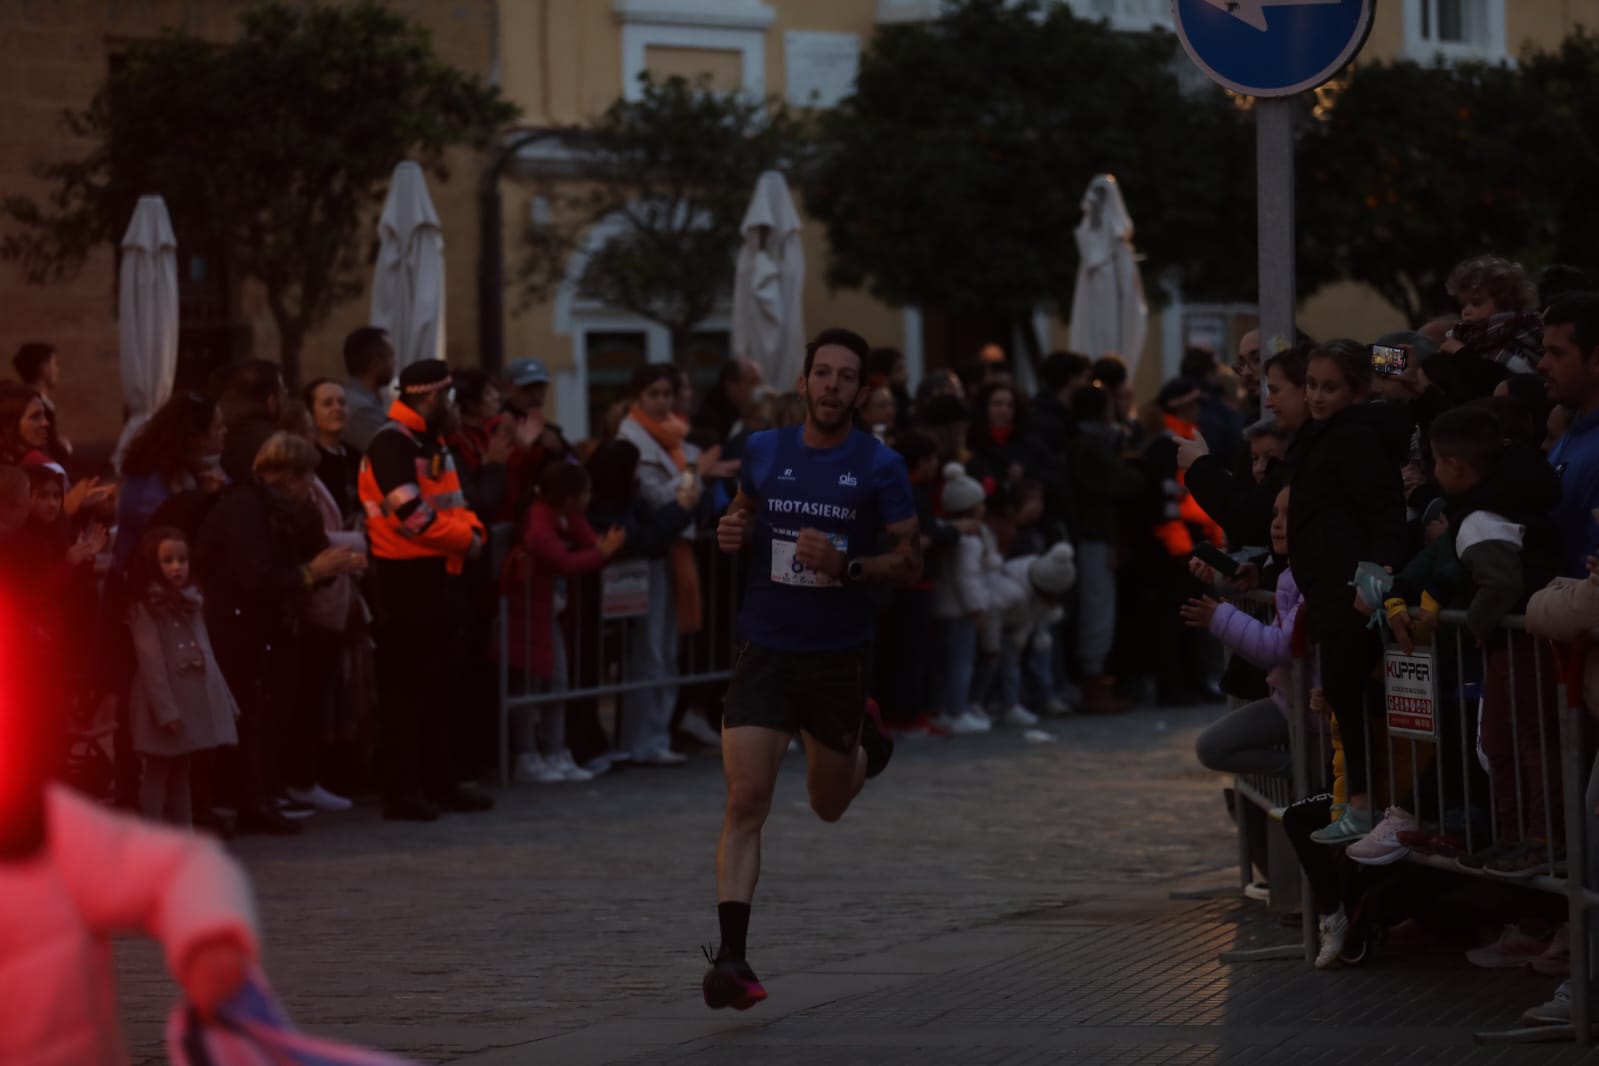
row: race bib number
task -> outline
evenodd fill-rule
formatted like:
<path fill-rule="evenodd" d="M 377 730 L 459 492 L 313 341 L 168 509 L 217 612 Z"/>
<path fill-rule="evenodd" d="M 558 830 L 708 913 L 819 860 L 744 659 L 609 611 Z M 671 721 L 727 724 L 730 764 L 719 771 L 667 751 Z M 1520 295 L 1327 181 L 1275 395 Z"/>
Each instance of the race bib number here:
<path fill-rule="evenodd" d="M 796 558 L 796 542 L 774 537 L 772 544 L 771 579 L 773 583 L 797 587 L 821 588 L 841 587 L 841 582 L 802 563 Z M 847 554 L 848 537 L 838 534 L 827 534 L 829 540 L 837 551 Z"/>

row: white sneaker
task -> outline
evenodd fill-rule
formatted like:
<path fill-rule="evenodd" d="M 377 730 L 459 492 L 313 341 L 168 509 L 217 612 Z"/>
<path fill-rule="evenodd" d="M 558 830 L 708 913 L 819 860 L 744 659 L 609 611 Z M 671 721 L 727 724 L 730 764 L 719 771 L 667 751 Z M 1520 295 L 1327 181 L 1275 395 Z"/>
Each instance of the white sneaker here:
<path fill-rule="evenodd" d="M 678 731 L 698 742 L 712 748 L 721 749 L 721 735 L 701 713 L 690 711 L 684 714 L 678 726 Z"/>
<path fill-rule="evenodd" d="M 1548 1002 L 1528 1009 L 1520 1017 L 1521 1025 L 1528 1027 L 1571 1024 L 1571 997 L 1569 981 L 1561 984 L 1556 990 Z"/>
<path fill-rule="evenodd" d="M 1006 725 L 1024 728 L 1029 728 L 1039 723 L 1039 716 L 1033 713 L 1026 708 L 1018 704 L 1011 707 L 1005 712 L 1003 720 Z"/>
<path fill-rule="evenodd" d="M 1341 905 L 1334 913 L 1319 917 L 1320 945 L 1314 964 L 1316 969 L 1328 969 L 1336 964 L 1343 949 L 1349 922 Z"/>
<path fill-rule="evenodd" d="M 1491 944 L 1468 951 L 1465 955 L 1470 963 L 1481 968 L 1516 968 L 1530 965 L 1537 959 L 1543 956 L 1550 946 L 1550 940 L 1523 933 L 1517 924 L 1513 923 L 1505 926 L 1501 936 Z"/>
<path fill-rule="evenodd" d="M 687 756 L 666 748 L 661 748 L 646 753 L 634 760 L 638 765 L 653 766 L 676 766 L 687 762 Z"/>
<path fill-rule="evenodd" d="M 1073 707 L 1068 701 L 1060 696 L 1051 696 L 1044 705 L 1042 714 L 1046 717 L 1065 717 L 1073 714 Z"/>
<path fill-rule="evenodd" d="M 569 750 L 564 750 L 548 758 L 547 765 L 560 772 L 562 781 L 571 782 L 587 782 L 593 780 L 595 774 L 585 769 L 577 766 Z"/>
<path fill-rule="evenodd" d="M 1384 818 L 1362 839 L 1350 845 L 1345 853 L 1351 860 L 1365 865 L 1378 866 L 1391 864 L 1403 858 L 1411 849 L 1398 840 L 1398 833 L 1418 831 L 1420 827 L 1419 820 L 1407 811 L 1397 807 L 1391 807 L 1386 810 Z"/>
<path fill-rule="evenodd" d="M 1537 973 L 1548 976 L 1567 976 L 1570 971 L 1570 936 L 1569 925 L 1563 923 L 1557 930 L 1546 951 L 1531 962 L 1532 969 Z"/>
<path fill-rule="evenodd" d="M 987 715 L 977 711 L 969 710 L 959 715 L 951 722 L 950 727 L 951 732 L 957 735 L 970 735 L 990 732 L 992 728 L 992 721 Z"/>
<path fill-rule="evenodd" d="M 1269 884 L 1261 879 L 1250 883 L 1242 888 L 1243 895 L 1248 899 L 1260 902 L 1269 902 L 1270 896 Z"/>
<path fill-rule="evenodd" d="M 561 771 L 535 753 L 528 752 L 518 756 L 512 778 L 519 783 L 553 784 L 562 782 L 564 777 Z"/>
<path fill-rule="evenodd" d="M 354 802 L 346 798 L 332 793 L 323 788 L 319 783 L 308 789 L 295 789 L 290 787 L 287 791 L 290 799 L 298 803 L 311 806 L 320 812 L 339 813 L 351 810 Z"/>

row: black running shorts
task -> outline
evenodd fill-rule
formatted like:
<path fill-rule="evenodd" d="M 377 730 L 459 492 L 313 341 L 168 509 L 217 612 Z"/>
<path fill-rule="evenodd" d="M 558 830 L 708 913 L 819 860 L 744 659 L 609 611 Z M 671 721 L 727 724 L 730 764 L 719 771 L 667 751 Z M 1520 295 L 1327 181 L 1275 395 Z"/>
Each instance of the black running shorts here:
<path fill-rule="evenodd" d="M 759 647 L 745 642 L 739 650 L 724 704 L 723 727 L 757 726 L 790 733 L 805 732 L 827 748 L 843 753 L 853 752 L 857 744 L 864 716 L 870 645 L 828 652 L 786 652 Z"/>

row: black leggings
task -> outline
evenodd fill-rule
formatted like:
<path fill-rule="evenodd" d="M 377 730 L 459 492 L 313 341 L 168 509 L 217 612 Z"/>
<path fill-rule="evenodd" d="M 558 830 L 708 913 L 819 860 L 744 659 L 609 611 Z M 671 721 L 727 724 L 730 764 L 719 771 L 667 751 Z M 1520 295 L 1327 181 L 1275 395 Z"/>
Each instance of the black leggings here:
<path fill-rule="evenodd" d="M 1342 626 L 1318 638 L 1320 685 L 1341 733 L 1345 759 L 1345 771 L 1349 796 L 1363 795 L 1369 792 L 1369 768 L 1367 754 L 1367 716 L 1373 708 L 1368 707 L 1366 697 L 1371 685 L 1370 673 L 1381 659 L 1382 646 L 1378 633 L 1364 627 L 1364 620 L 1351 612 L 1350 618 L 1359 625 Z"/>

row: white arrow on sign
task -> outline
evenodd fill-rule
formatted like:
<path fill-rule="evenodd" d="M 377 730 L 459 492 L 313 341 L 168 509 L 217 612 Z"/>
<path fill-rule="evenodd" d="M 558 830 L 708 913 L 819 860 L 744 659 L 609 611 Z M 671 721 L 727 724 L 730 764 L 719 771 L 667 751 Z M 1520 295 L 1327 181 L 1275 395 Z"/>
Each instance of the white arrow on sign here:
<path fill-rule="evenodd" d="M 1268 27 L 1264 9 L 1270 7 L 1301 6 L 1338 4 L 1343 0 L 1206 0 L 1210 5 L 1226 12 L 1260 31 L 1266 31 Z"/>

